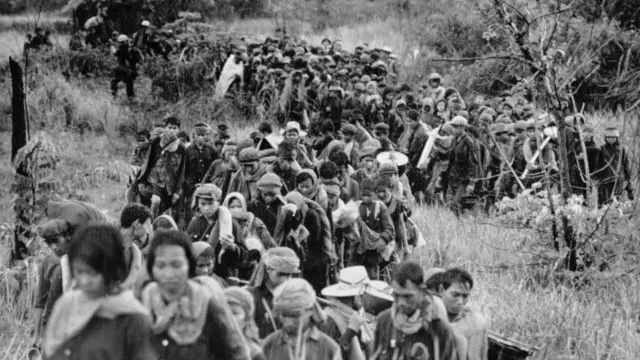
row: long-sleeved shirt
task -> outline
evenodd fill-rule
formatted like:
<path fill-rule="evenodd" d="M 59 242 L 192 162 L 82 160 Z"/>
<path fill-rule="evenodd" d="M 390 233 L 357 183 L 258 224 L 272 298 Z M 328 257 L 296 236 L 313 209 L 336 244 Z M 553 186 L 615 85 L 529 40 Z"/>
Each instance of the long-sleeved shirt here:
<path fill-rule="evenodd" d="M 201 149 L 196 144 L 192 144 L 186 148 L 185 176 L 184 187 L 184 191 L 186 195 L 191 195 L 195 189 L 196 185 L 202 182 L 204 177 L 211 165 L 217 158 L 217 151 L 212 147 L 205 144 Z"/>
<path fill-rule="evenodd" d="M 452 321 L 451 325 L 456 333 L 466 338 L 467 348 L 466 360 L 487 360 L 488 356 L 488 331 L 489 325 L 484 316 L 477 312 L 467 308 L 460 313 L 457 318 Z"/>
<path fill-rule="evenodd" d="M 318 330 L 317 328 L 313 327 L 305 334 L 303 344 L 305 356 L 303 360 L 342 360 L 341 350 L 338 344 L 327 335 Z M 264 346 L 264 354 L 267 360 L 293 360 L 290 355 L 296 350 L 289 345 L 286 336 L 281 329 L 266 338 Z"/>

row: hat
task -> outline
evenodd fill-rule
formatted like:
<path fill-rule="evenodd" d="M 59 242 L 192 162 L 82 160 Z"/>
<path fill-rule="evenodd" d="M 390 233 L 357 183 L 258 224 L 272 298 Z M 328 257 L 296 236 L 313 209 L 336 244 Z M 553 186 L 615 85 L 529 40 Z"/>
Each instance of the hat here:
<path fill-rule="evenodd" d="M 296 254 L 292 249 L 285 247 L 275 247 L 267 250 L 262 259 L 266 267 L 273 269 L 282 273 L 296 274 L 300 274 L 300 260 Z"/>
<path fill-rule="evenodd" d="M 468 124 L 468 120 L 463 117 L 459 116 L 455 116 L 451 121 L 450 124 L 453 126 L 465 126 L 465 128 Z"/>
<path fill-rule="evenodd" d="M 297 131 L 300 137 L 304 137 L 308 134 L 305 131 L 301 130 L 301 127 L 299 122 L 295 121 L 289 121 L 288 123 L 287 121 L 285 128 L 281 132 L 281 134 L 285 134 L 291 130 L 293 130 Z"/>
<path fill-rule="evenodd" d="M 150 26 L 150 22 L 147 20 L 143 20 L 141 24 L 141 26 L 145 27 L 149 27 Z"/>
<path fill-rule="evenodd" d="M 534 129 L 535 131 L 536 127 L 536 121 L 532 119 L 533 120 L 526 121 L 526 126 L 525 124 L 526 130 Z"/>
<path fill-rule="evenodd" d="M 364 146 L 360 151 L 360 160 L 362 160 L 367 157 L 374 157 L 377 150 L 377 148 L 372 146 Z"/>
<path fill-rule="evenodd" d="M 383 131 L 389 132 L 389 126 L 387 124 L 380 122 L 382 123 L 378 123 L 374 126 L 374 130 Z"/>
<path fill-rule="evenodd" d="M 352 297 L 367 293 L 384 299 L 389 301 L 393 301 L 393 297 L 388 293 L 389 285 L 383 281 L 373 281 L 369 278 L 366 270 L 364 266 L 352 266 L 341 269 L 339 274 L 338 283 L 324 288 L 321 292 L 322 296 L 333 297 Z"/>
<path fill-rule="evenodd" d="M 237 144 L 235 141 L 229 140 L 225 142 L 224 145 L 222 149 L 222 153 L 225 153 L 231 151 L 236 151 L 237 149 Z"/>
<path fill-rule="evenodd" d="M 367 83 L 371 81 L 371 77 L 367 75 L 363 75 L 360 79 L 360 80 L 363 84 L 366 83 Z"/>
<path fill-rule="evenodd" d="M 227 302 L 231 304 L 235 304 L 240 306 L 246 313 L 246 318 L 251 320 L 254 316 L 254 311 L 255 311 L 253 295 L 245 288 L 235 286 L 224 289 L 224 294 Z"/>
<path fill-rule="evenodd" d="M 194 133 L 197 135 L 207 135 L 209 131 L 209 126 L 203 123 L 199 123 L 194 126 Z"/>
<path fill-rule="evenodd" d="M 523 120 L 520 120 L 515 123 L 514 129 L 517 130 L 525 131 L 527 127 L 527 122 Z"/>
<path fill-rule="evenodd" d="M 258 151 L 258 150 L 252 147 L 248 148 L 242 149 L 238 157 L 239 162 L 242 163 L 247 163 L 254 162 L 259 160 Z"/>
<path fill-rule="evenodd" d="M 611 127 L 607 127 L 604 132 L 604 137 L 620 137 L 620 133 L 616 126 L 609 126 Z"/>
<path fill-rule="evenodd" d="M 493 122 L 493 117 L 489 114 L 485 112 L 483 112 L 478 118 L 478 122 L 482 123 L 483 122 L 489 123 Z"/>
<path fill-rule="evenodd" d="M 496 123 L 508 124 L 512 123 L 512 121 L 510 117 L 506 115 L 502 114 L 501 116 L 500 114 L 496 120 Z"/>
<path fill-rule="evenodd" d="M 309 282 L 300 278 L 293 278 L 286 281 L 275 289 L 273 296 L 273 309 L 276 316 L 283 311 L 303 311 L 313 309 L 316 314 L 321 317 L 323 316 L 322 310 L 317 303 L 315 291 Z"/>
<path fill-rule="evenodd" d="M 428 78 L 429 81 L 436 80 L 441 80 L 442 78 L 442 76 L 440 74 L 436 73 L 431 73 Z"/>
<path fill-rule="evenodd" d="M 214 184 L 207 183 L 201 185 L 197 187 L 194 193 L 194 198 L 208 199 L 213 200 L 220 200 L 222 196 L 222 191 L 219 187 Z"/>
<path fill-rule="evenodd" d="M 418 111 L 414 110 L 409 110 L 407 114 L 408 118 L 414 121 L 418 121 L 419 119 L 419 115 Z"/>
<path fill-rule="evenodd" d="M 327 193 L 336 196 L 340 196 L 341 191 L 341 187 L 337 180 L 331 179 L 330 180 L 324 181 L 322 185 Z"/>
<path fill-rule="evenodd" d="M 259 179 L 257 183 L 257 187 L 260 191 L 264 191 L 273 190 L 279 192 L 283 185 L 280 177 L 273 173 L 267 173 Z"/>
<path fill-rule="evenodd" d="M 355 90 L 365 91 L 365 85 L 361 82 L 357 82 L 354 87 Z"/>
<path fill-rule="evenodd" d="M 217 127 L 220 131 L 224 131 L 228 130 L 229 126 L 223 123 L 219 123 Z"/>
<path fill-rule="evenodd" d="M 381 164 L 379 168 L 379 174 L 383 175 L 386 174 L 393 174 L 397 175 L 399 171 L 398 170 L 398 166 L 391 162 L 386 162 Z"/>
<path fill-rule="evenodd" d="M 343 134 L 352 134 L 352 135 L 357 133 L 357 129 L 355 125 L 346 123 L 348 124 L 346 124 L 342 125 L 341 130 Z"/>
<path fill-rule="evenodd" d="M 391 53 L 392 51 L 392 50 L 389 46 L 385 46 L 380 49 L 380 50 L 387 53 Z"/>
<path fill-rule="evenodd" d="M 128 41 L 129 39 L 128 35 L 122 34 L 117 37 L 117 41 L 118 43 L 122 43 Z"/>
<path fill-rule="evenodd" d="M 52 219 L 54 220 L 49 220 L 41 225 L 38 229 L 37 232 L 39 236 L 45 239 L 54 238 L 64 235 L 71 229 L 67 221 L 60 219 Z"/>
<path fill-rule="evenodd" d="M 508 128 L 506 124 L 504 123 L 496 123 L 491 126 L 491 130 L 494 135 L 501 134 L 499 133 L 504 133 L 508 132 Z"/>
<path fill-rule="evenodd" d="M 383 164 L 389 163 L 394 165 L 397 167 L 402 166 L 407 164 L 409 160 L 407 156 L 402 153 L 395 151 L 386 151 L 381 153 L 377 155 L 376 159 L 381 165 L 381 169 Z"/>

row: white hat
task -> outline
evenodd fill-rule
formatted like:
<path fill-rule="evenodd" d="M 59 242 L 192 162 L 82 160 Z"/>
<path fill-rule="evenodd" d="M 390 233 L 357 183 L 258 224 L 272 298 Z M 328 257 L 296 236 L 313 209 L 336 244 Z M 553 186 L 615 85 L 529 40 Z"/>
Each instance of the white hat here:
<path fill-rule="evenodd" d="M 117 42 L 121 43 L 124 42 L 128 41 L 129 39 L 127 35 L 123 34 L 122 34 L 117 37 Z"/>
<path fill-rule="evenodd" d="M 395 151 L 388 151 L 386 152 L 382 152 L 377 155 L 376 160 L 381 164 L 386 163 L 390 163 L 395 165 L 399 167 L 400 166 L 406 165 L 409 161 L 408 157 L 402 153 Z"/>
<path fill-rule="evenodd" d="M 150 22 L 147 20 L 143 20 L 141 24 L 141 26 L 145 27 L 149 27 L 150 26 Z"/>
<path fill-rule="evenodd" d="M 283 134 L 291 130 L 296 130 L 298 133 L 300 137 L 304 137 L 308 134 L 305 131 L 301 130 L 300 124 L 298 122 L 294 121 L 288 121 L 285 127 L 280 133 Z"/>
<path fill-rule="evenodd" d="M 392 49 L 388 46 L 384 46 L 384 48 L 383 46 L 381 50 L 384 52 L 389 53 L 393 52 L 392 51 Z"/>
<path fill-rule="evenodd" d="M 382 281 L 373 281 L 369 278 L 366 270 L 364 266 L 347 267 L 341 270 L 339 275 L 338 284 L 332 285 L 325 288 L 321 291 L 321 294 L 328 297 L 351 297 L 360 295 L 366 293 L 376 297 L 382 298 L 386 300 L 393 301 L 393 297 L 391 295 L 390 286 L 386 283 Z"/>
<path fill-rule="evenodd" d="M 264 253 L 265 249 L 262 243 L 259 239 L 254 236 L 250 236 L 244 240 L 244 242 L 248 250 L 257 250 L 261 253 Z"/>

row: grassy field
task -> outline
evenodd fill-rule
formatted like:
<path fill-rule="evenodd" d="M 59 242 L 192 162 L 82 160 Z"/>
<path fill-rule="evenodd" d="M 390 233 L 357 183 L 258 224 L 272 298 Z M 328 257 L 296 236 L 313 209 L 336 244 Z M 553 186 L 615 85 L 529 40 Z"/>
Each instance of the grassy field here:
<path fill-rule="evenodd" d="M 426 267 L 462 266 L 471 271 L 477 282 L 471 305 L 489 317 L 493 330 L 540 348 L 534 359 L 576 360 L 581 359 L 636 360 L 640 351 L 640 338 L 637 332 L 640 303 L 640 286 L 636 272 L 626 273 L 619 270 L 591 275 L 587 284 L 578 289 L 550 277 L 544 269 L 529 265 L 525 241 L 539 234 L 525 230 L 505 228 L 491 219 L 469 217 L 457 218 L 445 209 L 426 208 L 417 210 L 414 219 L 423 231 L 428 245 L 414 255 Z M 127 161 L 134 141 L 130 134 L 120 132 L 122 126 L 157 120 L 146 116 L 123 102 L 112 100 L 107 91 L 108 79 L 68 81 L 57 72 L 38 77 L 40 86 L 29 93 L 27 101 L 34 126 L 45 131 L 62 148 L 58 171 L 59 178 L 79 195 L 86 196 L 110 216 L 117 217 L 125 204 L 126 181 L 116 181 L 112 175 Z M 316 35 L 309 29 L 302 29 L 302 37 L 316 43 L 326 36 L 342 39 L 348 49 L 365 41 L 373 45 L 390 45 L 400 54 L 406 54 L 411 48 L 393 22 L 374 20 L 368 23 L 352 27 L 339 27 Z M 17 332 L 21 336 L 15 341 L 24 343 L 30 324 L 23 311 L 16 311 L 11 272 L 0 268 L 0 360 Z M 10 134 L 4 125 L 0 137 L 0 182 L 7 185 L 11 180 L 13 172 L 9 159 Z M 229 31 L 263 36 L 273 30 L 275 24 L 269 20 L 229 23 Z M 99 133 L 87 132 L 83 134 L 65 128 L 62 98 L 73 108 L 73 121 L 79 123 L 86 122 L 94 129 L 102 129 Z M 0 224 L 12 222 L 12 195 L 7 186 L 0 188 Z M 7 48 L 20 49 L 20 39 L 25 33 L 0 32 L 0 62 L 5 59 Z M 9 86 L 0 88 L 0 112 L 9 120 L 10 100 Z M 597 114 L 599 134 L 605 123 L 621 120 L 609 114 Z M 136 84 L 141 97 L 149 96 L 150 86 L 148 79 L 143 79 Z M 231 134 L 238 139 L 246 138 L 248 129 L 236 126 Z M 186 125 L 209 119 L 203 110 L 201 118 L 184 118 Z M 631 144 L 633 130 L 624 133 L 627 146 Z M 187 114 L 186 109 L 174 109 L 174 113 Z M 382 27 L 389 31 L 375 31 Z"/>

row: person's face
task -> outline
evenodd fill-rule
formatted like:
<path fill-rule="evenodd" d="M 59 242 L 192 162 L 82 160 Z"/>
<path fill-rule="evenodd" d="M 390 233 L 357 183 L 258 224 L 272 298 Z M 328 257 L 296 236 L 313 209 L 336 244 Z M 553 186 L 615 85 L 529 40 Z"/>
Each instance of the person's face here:
<path fill-rule="evenodd" d="M 183 293 L 186 286 L 189 275 L 189 265 L 186 253 L 182 247 L 175 245 L 165 245 L 158 247 L 155 251 L 155 260 L 152 269 L 152 277 L 157 283 L 162 292 L 174 299 L 179 298 Z"/>
<path fill-rule="evenodd" d="M 286 159 L 279 157 L 277 157 L 277 162 L 280 169 L 284 171 L 287 171 L 291 169 L 291 166 L 293 162 L 293 159 L 290 158 Z"/>
<path fill-rule="evenodd" d="M 297 130 L 290 130 L 285 133 L 285 137 L 288 141 L 289 140 L 297 142 L 299 139 L 299 134 Z"/>
<path fill-rule="evenodd" d="M 607 136 L 609 137 L 605 137 L 605 140 L 607 144 L 612 145 L 616 144 L 618 142 L 618 138 L 617 137 L 613 137 Z"/>
<path fill-rule="evenodd" d="M 453 283 L 449 288 L 445 290 L 441 287 L 440 292 L 441 298 L 449 314 L 456 315 L 460 313 L 463 310 L 467 303 L 471 290 L 468 283 L 460 284 L 462 283 Z"/>
<path fill-rule="evenodd" d="M 195 271 L 196 276 L 209 276 L 213 273 L 214 267 L 214 260 L 209 258 L 204 257 L 200 257 L 197 259 Z"/>
<path fill-rule="evenodd" d="M 300 193 L 304 196 L 306 197 L 310 196 L 312 191 L 313 191 L 313 182 L 311 179 L 307 179 L 302 182 L 298 184 L 297 183 L 297 188 Z"/>
<path fill-rule="evenodd" d="M 261 191 L 261 196 L 265 204 L 270 204 L 277 199 L 277 192 L 274 190 L 269 190 L 265 191 Z"/>
<path fill-rule="evenodd" d="M 133 241 L 136 245 L 140 246 L 146 242 L 146 240 L 151 233 L 153 229 L 151 218 L 149 218 L 141 224 L 136 220 L 133 225 Z"/>
<path fill-rule="evenodd" d="M 507 116 L 511 117 L 513 113 L 513 109 L 509 106 L 508 105 L 504 105 L 502 111 L 503 114 Z"/>
<path fill-rule="evenodd" d="M 371 157 L 367 157 L 362 160 L 363 162 L 363 167 L 368 170 L 373 170 L 375 167 L 375 163 L 373 158 Z"/>
<path fill-rule="evenodd" d="M 231 312 L 237 323 L 241 326 L 245 323 L 247 315 L 243 308 L 239 304 L 233 303 L 229 303 L 229 305 Z"/>
<path fill-rule="evenodd" d="M 515 130 L 516 134 L 516 138 L 521 139 L 523 139 L 528 135 L 526 131 L 519 129 L 517 129 Z"/>
<path fill-rule="evenodd" d="M 335 209 L 338 205 L 339 196 L 334 194 L 330 194 L 328 193 L 327 195 L 329 208 L 331 209 Z"/>
<path fill-rule="evenodd" d="M 593 134 L 589 133 L 584 133 L 584 138 L 585 142 L 593 142 Z"/>
<path fill-rule="evenodd" d="M 362 191 L 361 194 L 362 202 L 365 204 L 371 204 L 373 201 L 373 193 L 369 191 Z"/>
<path fill-rule="evenodd" d="M 477 104 L 480 104 L 484 103 L 485 100 L 484 96 L 480 95 L 477 95 L 475 98 L 474 102 Z"/>
<path fill-rule="evenodd" d="M 445 111 L 446 107 L 445 103 L 443 102 L 438 102 L 436 106 L 437 111 L 440 112 Z"/>
<path fill-rule="evenodd" d="M 204 134 L 197 134 L 195 135 L 194 136 L 194 141 L 197 146 L 200 147 L 204 146 L 206 142 L 206 135 Z"/>
<path fill-rule="evenodd" d="M 215 199 L 213 199 L 199 198 L 198 200 L 199 208 L 200 212 L 208 219 L 212 218 L 214 214 L 218 211 L 219 205 L 219 200 Z"/>
<path fill-rule="evenodd" d="M 404 114 L 406 109 L 405 106 L 401 105 L 402 106 L 398 106 L 396 110 L 398 114 L 402 115 L 403 114 Z"/>
<path fill-rule="evenodd" d="M 417 310 L 426 308 L 431 302 L 430 296 L 428 296 L 423 289 L 409 280 L 408 279 L 404 287 L 399 284 L 395 281 L 393 281 L 392 286 L 395 305 L 398 311 L 408 316 L 413 315 Z"/>
<path fill-rule="evenodd" d="M 509 141 L 509 134 L 506 132 L 501 133 L 497 134 L 497 140 L 500 142 L 505 143 Z"/>
<path fill-rule="evenodd" d="M 452 125 L 452 133 L 457 136 L 457 135 L 461 134 L 464 130 L 464 126 L 460 125 Z"/>
<path fill-rule="evenodd" d="M 520 113 L 520 111 L 521 113 L 523 109 L 523 105 L 519 104 L 515 104 L 515 111 Z"/>
<path fill-rule="evenodd" d="M 377 195 L 380 200 L 386 203 L 387 201 L 388 203 L 391 199 L 391 196 L 392 194 L 389 188 L 385 187 L 381 187 L 377 189 Z"/>
<path fill-rule="evenodd" d="M 103 275 L 90 266 L 85 261 L 78 259 L 74 259 L 71 265 L 72 269 L 73 277 L 79 290 L 83 291 L 89 298 L 95 299 L 104 296 L 107 292 L 107 291 Z"/>
<path fill-rule="evenodd" d="M 165 130 L 168 131 L 176 133 L 179 131 L 179 127 L 176 125 L 172 124 L 168 124 L 167 126 L 166 124 Z"/>
<path fill-rule="evenodd" d="M 439 87 L 440 83 L 440 80 L 436 79 L 434 79 L 429 81 L 429 85 L 433 88 L 435 88 Z"/>
<path fill-rule="evenodd" d="M 307 329 L 310 324 L 310 320 L 312 313 L 312 309 L 307 309 L 307 310 L 291 312 L 284 311 L 279 317 L 281 322 L 283 331 L 291 337 L 296 336 L 300 327 L 303 331 Z"/>
<path fill-rule="evenodd" d="M 278 271 L 278 270 L 271 268 L 267 268 L 267 280 L 272 288 L 274 288 L 280 285 L 293 277 L 295 277 L 295 274 L 287 273 Z"/>
<path fill-rule="evenodd" d="M 535 138 L 536 133 L 535 129 L 528 129 L 526 130 L 527 132 L 527 136 L 530 138 Z"/>
<path fill-rule="evenodd" d="M 354 95 L 357 99 L 358 98 L 362 96 L 362 91 L 359 89 L 354 89 Z"/>
<path fill-rule="evenodd" d="M 227 151 L 226 151 L 224 156 L 226 161 L 230 161 L 235 160 L 237 156 L 237 152 L 233 150 L 229 150 Z"/>
<path fill-rule="evenodd" d="M 257 171 L 258 167 L 258 162 L 254 162 L 256 161 L 252 162 L 242 163 L 243 172 L 248 175 L 252 175 L 253 174 Z"/>
<path fill-rule="evenodd" d="M 67 239 L 63 236 L 58 236 L 57 238 L 53 239 L 48 239 L 45 241 L 46 243 L 54 254 L 55 256 L 60 257 L 66 254 L 67 242 L 68 244 Z"/>
<path fill-rule="evenodd" d="M 229 210 L 232 212 L 240 212 L 244 211 L 241 203 L 240 200 L 236 199 L 234 199 L 230 201 L 229 206 Z"/>
<path fill-rule="evenodd" d="M 374 133 L 374 136 L 378 139 L 383 139 L 387 137 L 388 135 L 386 131 L 383 131 L 379 130 Z"/>

